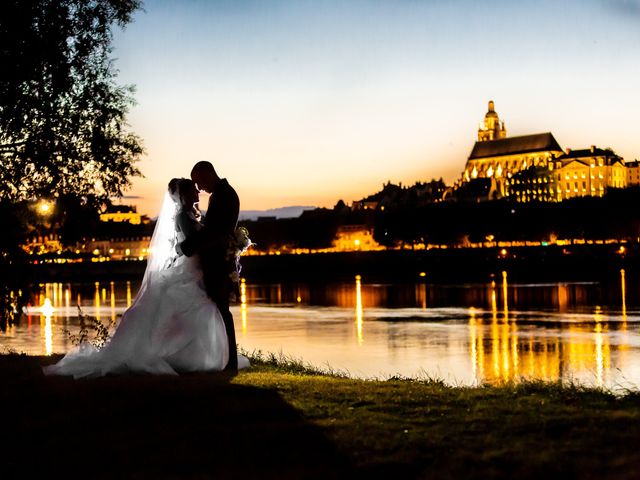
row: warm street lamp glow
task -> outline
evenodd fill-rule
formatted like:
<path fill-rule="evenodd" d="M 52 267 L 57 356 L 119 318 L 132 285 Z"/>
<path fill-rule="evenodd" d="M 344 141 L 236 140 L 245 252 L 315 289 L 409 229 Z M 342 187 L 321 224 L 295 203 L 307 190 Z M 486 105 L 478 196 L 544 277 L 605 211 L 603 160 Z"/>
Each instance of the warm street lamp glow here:
<path fill-rule="evenodd" d="M 38 213 L 44 216 L 51 214 L 53 210 L 53 205 L 50 203 L 44 200 L 43 200 L 38 203 L 37 209 Z"/>

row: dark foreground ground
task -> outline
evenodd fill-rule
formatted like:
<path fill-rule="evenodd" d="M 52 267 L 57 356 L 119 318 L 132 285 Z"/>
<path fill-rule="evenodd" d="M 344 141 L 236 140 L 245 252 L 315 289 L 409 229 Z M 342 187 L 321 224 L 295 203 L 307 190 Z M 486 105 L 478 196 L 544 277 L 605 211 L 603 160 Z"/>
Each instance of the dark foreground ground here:
<path fill-rule="evenodd" d="M 0 478 L 390 478 L 471 478 L 475 479 L 548 478 L 640 478 L 640 396 L 632 393 L 620 398 L 603 392 L 535 383 L 499 387 L 451 388 L 436 382 L 395 381 L 367 382 L 316 374 L 292 362 L 264 360 L 234 378 L 220 374 L 198 374 L 175 377 L 127 376 L 78 381 L 43 377 L 40 367 L 57 359 L 4 354 L 0 358 L 0 401 L 2 406 Z"/>

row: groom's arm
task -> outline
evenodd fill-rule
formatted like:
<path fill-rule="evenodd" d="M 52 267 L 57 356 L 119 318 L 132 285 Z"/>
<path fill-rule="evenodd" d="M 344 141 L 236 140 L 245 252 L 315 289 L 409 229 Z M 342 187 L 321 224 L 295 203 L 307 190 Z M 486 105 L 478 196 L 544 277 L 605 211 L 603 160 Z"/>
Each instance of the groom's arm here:
<path fill-rule="evenodd" d="M 217 198 L 215 198 L 209 206 L 205 220 L 204 228 L 187 237 L 184 241 L 177 246 L 177 250 L 189 257 L 204 249 L 222 249 L 227 248 L 229 235 L 234 233 L 236 227 L 239 213 L 239 199 L 234 189 L 230 186 L 226 189 L 217 193 Z"/>

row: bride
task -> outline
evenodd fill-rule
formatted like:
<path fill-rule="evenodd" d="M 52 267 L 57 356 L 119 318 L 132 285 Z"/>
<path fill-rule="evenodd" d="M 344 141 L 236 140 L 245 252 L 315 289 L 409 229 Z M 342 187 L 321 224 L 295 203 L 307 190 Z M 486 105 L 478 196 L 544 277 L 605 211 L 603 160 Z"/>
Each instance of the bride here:
<path fill-rule="evenodd" d="M 57 363 L 43 368 L 45 375 L 64 375 L 76 378 L 93 377 L 131 372 L 175 375 L 179 372 L 208 371 L 221 371 L 228 363 L 229 347 L 222 316 L 215 303 L 206 294 L 202 280 L 202 273 L 197 256 L 187 257 L 176 253 L 175 245 L 200 228 L 200 214 L 196 207 L 198 192 L 192 179 L 171 179 L 151 241 L 146 269 L 141 286 L 130 308 L 125 311 L 118 326 L 109 342 L 101 350 L 84 342 L 70 352 Z M 246 368 L 250 364 L 246 357 L 238 355 L 238 368 Z"/>

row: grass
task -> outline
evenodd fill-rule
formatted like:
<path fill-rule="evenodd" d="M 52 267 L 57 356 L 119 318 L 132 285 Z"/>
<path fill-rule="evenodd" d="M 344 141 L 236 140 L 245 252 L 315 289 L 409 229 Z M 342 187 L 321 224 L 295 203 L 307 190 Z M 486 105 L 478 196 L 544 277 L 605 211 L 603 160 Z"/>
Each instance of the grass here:
<path fill-rule="evenodd" d="M 252 368 L 233 377 L 212 373 L 175 377 L 127 376 L 78 381 L 62 378 L 45 378 L 40 373 L 40 366 L 56 359 L 12 354 L 0 356 L 0 383 L 5 387 L 0 394 L 5 413 L 2 448 L 10 470 L 23 476 L 40 463 L 48 465 L 46 472 L 80 476 L 89 469 L 94 477 L 175 478 L 358 478 L 363 477 L 504 479 L 519 478 L 637 478 L 640 474 L 640 395 L 632 392 L 620 397 L 606 391 L 569 384 L 526 382 L 501 386 L 451 387 L 436 379 L 369 381 L 349 379 L 345 372 L 310 368 L 304 362 L 277 355 L 266 355 L 252 353 Z"/>
<path fill-rule="evenodd" d="M 640 437 L 640 395 L 633 393 L 617 396 L 608 391 L 569 384 L 526 381 L 499 386 L 450 387 L 437 379 L 370 381 L 355 380 L 333 375 L 320 375 L 316 369 L 307 374 L 297 360 L 272 356 L 267 359 L 258 358 L 257 367 L 237 377 L 234 382 L 275 390 L 311 422 L 322 427 L 341 452 L 345 452 L 358 469 L 373 472 L 390 468 L 414 476 L 433 478 L 534 478 L 554 473 L 569 478 L 638 478 L 640 474 L 640 453 L 637 448 Z"/>

